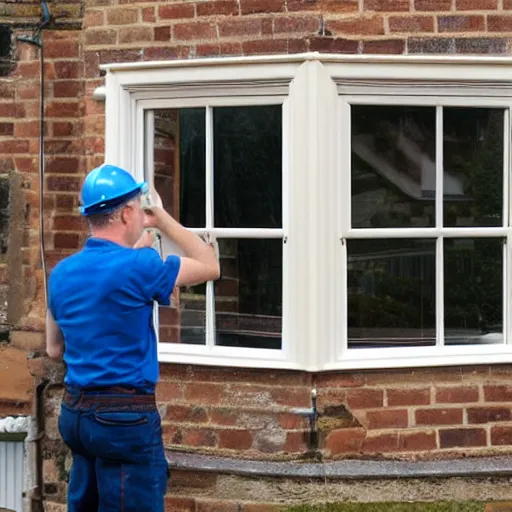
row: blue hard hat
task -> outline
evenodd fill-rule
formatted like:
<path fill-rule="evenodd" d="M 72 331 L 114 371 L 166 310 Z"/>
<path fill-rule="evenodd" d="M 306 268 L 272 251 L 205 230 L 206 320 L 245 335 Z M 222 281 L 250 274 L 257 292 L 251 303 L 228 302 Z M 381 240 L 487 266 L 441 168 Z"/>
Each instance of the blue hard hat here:
<path fill-rule="evenodd" d="M 81 192 L 81 205 L 79 209 L 81 214 L 85 216 L 111 212 L 124 203 L 140 194 L 147 192 L 147 184 L 144 182 L 136 182 L 132 175 L 125 170 L 112 165 L 103 165 L 91 171 L 86 177 Z"/>

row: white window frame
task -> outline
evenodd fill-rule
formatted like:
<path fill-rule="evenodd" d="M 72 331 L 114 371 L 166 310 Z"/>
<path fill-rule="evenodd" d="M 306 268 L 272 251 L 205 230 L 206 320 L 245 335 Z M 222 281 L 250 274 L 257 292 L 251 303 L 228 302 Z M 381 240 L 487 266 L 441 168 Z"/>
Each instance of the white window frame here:
<path fill-rule="evenodd" d="M 106 87 L 96 91 L 96 98 L 106 94 L 106 161 L 130 169 L 139 179 L 144 177 L 143 139 L 144 111 L 151 108 L 184 108 L 188 106 L 231 106 L 283 102 L 283 238 L 283 347 L 281 351 L 177 344 L 159 344 L 159 359 L 164 362 L 291 369 L 311 371 L 373 368 L 430 366 L 512 362 L 512 324 L 509 320 L 512 285 L 512 236 L 510 204 L 510 125 L 512 106 L 512 59 L 499 57 L 421 56 L 361 56 L 306 54 L 110 64 L 102 66 L 106 73 Z M 391 236 L 401 238 L 406 230 L 363 230 L 350 228 L 350 103 L 456 106 L 502 107 L 505 111 L 505 206 L 508 224 L 502 228 L 431 228 L 410 231 L 408 236 L 459 236 L 463 229 L 465 236 L 503 235 L 507 240 L 504 260 L 504 329 L 505 343 L 497 345 L 447 346 L 397 348 L 347 349 L 346 254 L 343 241 L 351 238 Z M 437 172 L 437 195 L 442 194 L 442 176 Z M 438 242 L 437 261 L 442 257 L 442 244 Z M 442 311 L 442 303 L 437 302 L 438 313 Z"/>

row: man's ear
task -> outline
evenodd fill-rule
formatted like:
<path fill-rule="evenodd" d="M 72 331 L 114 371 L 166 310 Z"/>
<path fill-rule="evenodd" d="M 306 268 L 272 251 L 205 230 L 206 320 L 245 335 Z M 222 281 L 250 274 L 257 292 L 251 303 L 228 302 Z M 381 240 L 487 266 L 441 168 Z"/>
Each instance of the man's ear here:
<path fill-rule="evenodd" d="M 130 221 L 132 214 L 132 209 L 130 205 L 125 205 L 122 210 L 121 213 L 121 222 L 126 225 Z"/>

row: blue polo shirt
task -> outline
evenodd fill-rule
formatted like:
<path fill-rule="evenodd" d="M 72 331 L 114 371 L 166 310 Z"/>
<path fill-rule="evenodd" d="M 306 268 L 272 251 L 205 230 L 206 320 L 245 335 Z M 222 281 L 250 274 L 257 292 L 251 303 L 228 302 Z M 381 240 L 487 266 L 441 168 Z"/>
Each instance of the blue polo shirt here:
<path fill-rule="evenodd" d="M 180 257 L 170 255 L 164 262 L 153 248 L 134 249 L 123 247 L 106 239 L 89 238 L 81 251 L 61 261 L 52 271 L 49 281 L 49 307 L 64 336 L 65 344 L 64 360 L 67 366 L 65 384 L 82 388 L 102 386 L 127 385 L 153 390 L 159 375 L 156 338 L 153 323 L 153 300 L 168 306 L 180 267 Z"/>

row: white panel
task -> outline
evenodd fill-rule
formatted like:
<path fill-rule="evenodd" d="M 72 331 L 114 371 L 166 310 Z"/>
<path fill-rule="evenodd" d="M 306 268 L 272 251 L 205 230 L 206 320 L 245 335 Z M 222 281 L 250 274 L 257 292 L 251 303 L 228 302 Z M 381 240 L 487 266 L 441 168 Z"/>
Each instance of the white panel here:
<path fill-rule="evenodd" d="M 5 442 L 0 441 L 0 508 L 4 508 L 18 512 L 22 512 L 23 508 L 22 504 L 23 484 L 24 448 L 24 444 L 22 441 L 16 442 L 9 441 Z"/>

